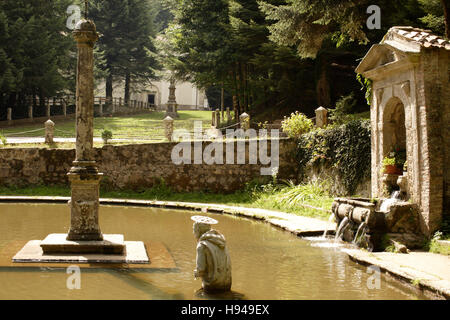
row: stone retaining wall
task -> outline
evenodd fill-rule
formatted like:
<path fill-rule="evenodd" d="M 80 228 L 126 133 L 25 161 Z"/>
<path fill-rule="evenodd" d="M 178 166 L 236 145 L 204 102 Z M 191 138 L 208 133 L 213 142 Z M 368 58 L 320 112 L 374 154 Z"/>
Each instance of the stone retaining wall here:
<path fill-rule="evenodd" d="M 272 179 L 261 175 L 260 169 L 268 167 L 260 164 L 253 165 L 249 164 L 248 142 L 246 146 L 246 164 L 222 165 L 215 164 L 211 165 L 204 164 L 196 165 L 176 165 L 172 162 L 171 153 L 177 143 L 160 143 L 158 144 L 148 144 L 117 146 L 109 145 L 95 149 L 95 158 L 98 164 L 100 172 L 104 173 L 102 184 L 113 188 L 130 189 L 149 188 L 162 181 L 176 191 L 197 191 L 232 192 L 244 187 L 246 183 L 256 179 Z M 0 185 L 36 185 L 63 184 L 68 185 L 67 173 L 70 169 L 75 156 L 75 151 L 71 149 L 9 148 L 0 148 Z M 280 165 L 278 178 L 298 182 L 299 173 L 295 158 L 295 143 L 289 140 L 280 140 Z M 338 196 L 347 196 L 345 188 L 337 178 L 336 169 L 324 165 L 305 168 L 305 182 L 328 180 L 331 184 L 331 191 Z M 357 187 L 357 194 L 362 197 L 370 197 L 370 178 Z M 203 146 L 203 150 L 211 143 L 207 142 Z"/>
<path fill-rule="evenodd" d="M 145 144 L 137 145 L 113 146 L 109 145 L 94 150 L 95 156 L 100 172 L 104 173 L 103 184 L 116 188 L 129 189 L 149 188 L 164 181 L 166 185 L 177 191 L 198 191 L 231 192 L 244 187 L 247 182 L 261 178 L 268 179 L 272 177 L 261 176 L 260 169 L 270 166 L 259 164 L 249 164 L 249 150 L 247 141 L 246 152 L 246 164 L 237 165 L 205 164 L 175 165 L 170 157 L 176 143 Z M 6 148 L 0 148 L 0 185 L 68 184 L 67 174 L 75 157 L 75 150 L 70 149 Z M 279 179 L 296 179 L 298 174 L 293 155 L 295 144 L 288 140 L 280 140 L 280 152 Z M 203 145 L 203 150 L 211 143 L 206 141 Z M 235 155 L 237 146 L 234 142 Z"/>

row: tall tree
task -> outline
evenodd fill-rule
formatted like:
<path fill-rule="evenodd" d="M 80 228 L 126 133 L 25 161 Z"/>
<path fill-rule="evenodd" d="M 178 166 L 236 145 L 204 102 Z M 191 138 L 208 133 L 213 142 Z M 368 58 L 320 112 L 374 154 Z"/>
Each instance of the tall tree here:
<path fill-rule="evenodd" d="M 155 74 L 154 70 L 159 68 L 155 54 L 155 48 L 153 41 L 154 31 L 152 21 L 153 17 L 151 13 L 148 0 L 112 0 L 108 1 L 98 0 L 94 0 L 91 6 L 90 17 L 94 18 L 98 31 L 101 35 L 98 44 L 99 49 L 103 54 L 103 62 L 99 64 L 99 68 L 106 73 L 106 95 L 109 99 L 113 97 L 113 85 L 115 81 L 125 81 L 125 101 L 129 100 L 130 96 L 131 84 L 134 78 L 137 82 L 144 83 L 148 80 L 155 78 Z"/>
<path fill-rule="evenodd" d="M 426 26 L 435 32 L 442 34 L 445 34 L 447 38 L 450 38 L 450 29 L 449 31 L 450 23 L 450 16 L 449 12 L 450 8 L 450 4 L 448 0 L 419 0 L 420 6 L 424 11 L 426 15 L 420 19 Z"/>
<path fill-rule="evenodd" d="M 122 67 L 125 80 L 125 95 L 124 99 L 127 104 L 130 98 L 130 93 L 132 81 L 144 85 L 153 79 L 157 78 L 156 73 L 161 67 L 156 56 L 157 52 L 153 40 L 155 36 L 155 28 L 153 24 L 154 17 L 150 9 L 148 0 L 128 0 L 129 13 L 128 17 L 124 17 L 122 22 L 127 38 L 123 39 L 124 44 L 127 49 Z"/>
<path fill-rule="evenodd" d="M 126 55 L 127 49 L 124 42 L 127 36 L 121 24 L 123 17 L 129 15 L 128 1 L 124 0 L 111 0 L 109 1 L 95 0 L 91 2 L 89 17 L 96 22 L 97 30 L 101 36 L 98 42 L 98 48 L 103 54 L 103 62 L 97 66 L 106 73 L 106 97 L 112 99 L 113 95 L 113 88 L 114 80 L 117 80 L 119 76 L 123 74 L 121 66 L 126 63 Z"/>
<path fill-rule="evenodd" d="M 3 13 L 2 24 L 7 32 L 3 33 L 4 40 L 0 45 L 4 52 L 3 57 L 7 57 L 9 72 L 12 76 L 14 84 L 9 87 L 9 93 L 2 93 L 2 97 L 9 96 L 2 102 L 13 108 L 13 113 L 26 114 L 26 99 L 32 97 L 39 96 L 41 102 L 46 98 L 61 94 L 70 89 L 71 80 L 75 77 L 72 67 L 75 61 L 70 52 L 74 50 L 74 45 L 71 35 L 67 32 L 65 12 L 70 1 L 66 0 L 36 0 L 32 1 L 18 0 L 15 1 L 0 2 L 0 9 Z"/>

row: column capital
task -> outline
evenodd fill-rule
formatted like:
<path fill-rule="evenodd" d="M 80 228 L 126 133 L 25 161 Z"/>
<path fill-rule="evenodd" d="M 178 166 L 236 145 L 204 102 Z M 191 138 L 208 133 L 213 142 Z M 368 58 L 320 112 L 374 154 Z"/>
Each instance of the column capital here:
<path fill-rule="evenodd" d="M 96 31 L 96 26 L 94 22 L 90 20 L 81 19 L 77 24 L 73 32 L 72 33 L 75 39 L 79 45 L 84 45 L 93 46 L 96 41 L 98 40 L 99 36 L 97 32 Z"/>

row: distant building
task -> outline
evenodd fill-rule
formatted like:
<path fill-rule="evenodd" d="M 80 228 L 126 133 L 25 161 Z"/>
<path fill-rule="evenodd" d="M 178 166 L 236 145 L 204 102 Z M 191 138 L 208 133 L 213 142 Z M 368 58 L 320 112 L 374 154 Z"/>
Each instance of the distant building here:
<path fill-rule="evenodd" d="M 209 110 L 209 104 L 204 90 L 196 88 L 192 83 L 184 82 L 177 82 L 176 87 L 176 99 L 178 106 L 178 110 Z M 157 110 L 165 110 L 169 96 L 169 90 L 170 82 L 166 80 L 159 81 L 155 81 L 143 88 L 132 88 L 130 100 L 137 100 L 147 102 L 156 106 Z M 124 82 L 115 82 L 113 89 L 113 98 L 124 98 Z M 106 96 L 105 88 L 105 84 L 103 81 L 97 88 L 94 96 Z"/>

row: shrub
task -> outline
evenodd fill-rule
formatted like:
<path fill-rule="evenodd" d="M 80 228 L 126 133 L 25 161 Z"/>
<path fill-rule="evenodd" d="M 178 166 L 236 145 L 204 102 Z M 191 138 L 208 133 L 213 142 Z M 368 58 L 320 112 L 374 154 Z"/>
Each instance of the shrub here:
<path fill-rule="evenodd" d="M 370 122 L 365 120 L 354 120 L 344 125 L 324 130 L 322 129 L 313 131 L 302 136 L 298 141 L 296 158 L 302 174 L 308 165 L 312 165 L 327 164 L 336 168 L 339 174 L 338 178 L 341 180 L 349 195 L 353 195 L 357 187 L 365 178 L 370 177 L 371 167 L 371 143 Z"/>
<path fill-rule="evenodd" d="M 348 122 L 354 118 L 350 114 L 352 113 L 357 103 L 356 99 L 354 97 L 354 93 L 349 94 L 351 95 L 341 97 L 336 103 L 335 109 L 330 110 L 330 116 L 329 118 L 333 124 L 337 125 L 341 125 Z"/>
<path fill-rule="evenodd" d="M 291 114 L 291 117 L 285 118 L 282 124 L 282 129 L 289 137 L 298 139 L 302 135 L 309 132 L 314 128 L 314 124 L 312 120 L 308 119 L 305 115 L 297 111 Z"/>
<path fill-rule="evenodd" d="M 101 134 L 102 138 L 104 142 L 104 144 L 108 144 L 108 140 L 112 139 L 113 135 L 113 133 L 109 130 L 103 130 Z"/>
<path fill-rule="evenodd" d="M 5 136 L 1 133 L 0 134 L 0 141 L 4 147 L 5 146 L 7 145 L 7 140 Z"/>

